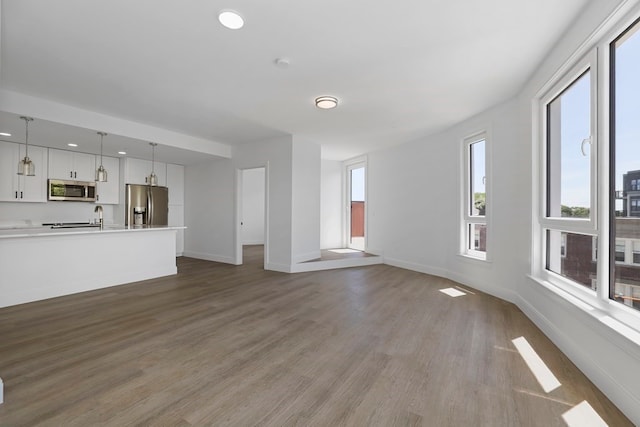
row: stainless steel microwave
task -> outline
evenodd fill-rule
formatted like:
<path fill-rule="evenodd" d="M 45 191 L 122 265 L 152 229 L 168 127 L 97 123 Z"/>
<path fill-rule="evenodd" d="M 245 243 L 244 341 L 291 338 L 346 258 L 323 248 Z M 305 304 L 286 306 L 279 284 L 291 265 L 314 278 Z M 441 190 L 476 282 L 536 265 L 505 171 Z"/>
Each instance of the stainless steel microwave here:
<path fill-rule="evenodd" d="M 96 202 L 96 186 L 95 182 L 90 182 L 66 180 L 50 179 L 48 181 L 48 200 L 57 201 L 83 201 Z"/>

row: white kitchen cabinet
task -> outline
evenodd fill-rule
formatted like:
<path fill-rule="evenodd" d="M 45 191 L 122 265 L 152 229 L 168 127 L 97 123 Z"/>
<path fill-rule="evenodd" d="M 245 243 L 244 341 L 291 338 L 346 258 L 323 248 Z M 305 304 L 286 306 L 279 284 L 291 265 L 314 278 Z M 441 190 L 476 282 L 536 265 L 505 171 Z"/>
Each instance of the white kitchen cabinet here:
<path fill-rule="evenodd" d="M 29 145 L 29 157 L 35 165 L 36 176 L 23 176 L 17 174 L 18 162 L 25 156 L 25 145 L 21 144 L 0 141 L 0 201 L 23 202 L 46 202 L 47 198 L 47 148 Z"/>
<path fill-rule="evenodd" d="M 127 158 L 125 161 L 125 169 L 124 174 L 125 180 L 125 184 L 139 184 L 144 185 L 148 184 L 148 176 L 150 175 L 152 168 L 152 162 L 148 160 L 137 159 L 133 158 Z M 167 169 L 165 163 L 155 162 L 154 167 L 154 171 L 158 179 L 158 186 L 166 186 L 167 181 L 166 176 Z"/>
<path fill-rule="evenodd" d="M 169 189 L 169 205 L 184 205 L 184 166 L 173 164 L 166 164 L 167 172 L 167 186 Z"/>
<path fill-rule="evenodd" d="M 95 155 L 63 150 L 49 149 L 49 178 L 66 180 L 95 181 Z"/>
<path fill-rule="evenodd" d="M 168 218 L 168 226 L 184 226 L 184 205 L 169 205 Z M 182 256 L 184 251 L 184 228 L 176 231 L 176 256 Z"/>
<path fill-rule="evenodd" d="M 96 204 L 119 204 L 120 180 L 120 174 L 119 172 L 120 162 L 118 158 L 104 156 L 102 162 L 103 165 L 107 172 L 108 182 L 96 182 Z M 100 156 L 95 156 L 95 170 L 100 166 Z"/>

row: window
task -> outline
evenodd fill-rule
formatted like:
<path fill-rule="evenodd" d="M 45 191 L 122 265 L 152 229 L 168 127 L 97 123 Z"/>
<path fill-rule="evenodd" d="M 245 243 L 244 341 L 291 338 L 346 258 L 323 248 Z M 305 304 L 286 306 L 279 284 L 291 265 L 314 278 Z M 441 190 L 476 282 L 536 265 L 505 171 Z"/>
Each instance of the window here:
<path fill-rule="evenodd" d="M 640 198 L 625 194 L 625 178 L 631 180 L 630 191 L 640 191 L 640 149 L 637 136 L 640 130 L 637 118 L 640 110 L 640 40 L 640 24 L 636 22 L 610 44 L 610 59 L 611 91 L 610 108 L 612 120 L 610 126 L 610 154 L 611 158 L 610 177 L 610 193 L 623 192 L 622 200 L 611 199 L 610 216 L 610 239 L 615 242 L 615 261 L 609 281 L 609 297 L 620 303 L 640 310 L 640 220 Z M 619 242 L 623 242 L 626 249 L 621 257 Z M 622 210 L 626 215 L 616 215 Z M 624 202 L 628 206 L 619 206 Z"/>
<path fill-rule="evenodd" d="M 462 254 L 486 260 L 487 256 L 487 217 L 488 205 L 487 182 L 487 136 L 483 133 L 475 135 L 464 140 L 464 173 L 463 210 L 463 243 Z"/>
<path fill-rule="evenodd" d="M 637 118 L 640 110 L 640 26 L 639 20 L 634 23 L 628 22 L 624 31 L 609 34 L 579 61 L 565 68 L 562 76 L 546 86 L 537 98 L 538 145 L 539 153 L 537 172 L 537 206 L 534 227 L 533 274 L 540 279 L 557 286 L 640 331 L 640 145 L 638 141 L 640 122 Z"/>
<path fill-rule="evenodd" d="M 596 134 L 593 103 L 595 96 L 595 77 L 593 58 L 586 58 L 570 71 L 567 77 L 554 86 L 543 100 L 541 108 L 544 119 L 543 146 L 544 159 L 543 192 L 543 214 L 539 221 L 543 229 L 544 249 L 544 269 L 548 278 L 556 278 L 573 286 L 593 291 L 593 280 L 597 282 L 598 272 L 594 239 L 597 235 L 594 206 L 596 184 L 594 135 Z"/>

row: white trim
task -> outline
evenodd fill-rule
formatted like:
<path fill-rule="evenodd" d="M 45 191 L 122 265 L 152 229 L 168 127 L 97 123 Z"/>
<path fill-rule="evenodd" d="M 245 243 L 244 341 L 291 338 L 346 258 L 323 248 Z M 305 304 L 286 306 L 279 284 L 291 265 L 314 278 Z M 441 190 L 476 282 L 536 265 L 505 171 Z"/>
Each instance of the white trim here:
<path fill-rule="evenodd" d="M 367 251 L 368 239 L 368 200 L 369 196 L 368 167 L 368 155 L 363 155 L 343 161 L 343 178 L 343 223 L 345 226 L 343 236 L 343 247 L 352 248 L 350 244 L 351 222 L 350 216 L 351 210 L 350 206 L 351 198 L 351 176 L 350 171 L 364 166 L 364 246 L 363 250 Z"/>
<path fill-rule="evenodd" d="M 479 260 L 486 261 L 491 261 L 491 236 L 493 227 L 491 225 L 491 213 L 492 173 L 491 160 L 492 156 L 491 143 L 491 126 L 486 126 L 481 129 L 468 133 L 461 141 L 460 148 L 460 175 L 462 179 L 460 184 L 459 199 L 460 225 L 459 238 L 459 249 L 458 254 Z M 472 178 L 471 173 L 471 163 L 470 148 L 472 145 L 482 141 L 484 142 L 485 174 L 485 213 L 483 216 L 477 215 L 472 215 L 469 210 L 470 209 L 471 187 L 470 182 Z M 484 252 L 471 249 L 469 227 L 474 224 L 482 224 L 486 226 L 486 251 Z"/>
<path fill-rule="evenodd" d="M 310 252 L 303 254 L 298 254 L 293 257 L 293 264 L 302 263 L 313 260 L 321 258 L 321 253 L 320 249 L 315 251 Z"/>
<path fill-rule="evenodd" d="M 588 314 L 596 310 L 614 322 L 619 322 L 635 333 L 640 332 L 640 311 L 609 299 L 609 198 L 609 119 L 610 43 L 640 18 L 640 0 L 623 1 L 616 9 L 587 39 L 576 51 L 541 88 L 532 100 L 532 206 L 533 210 L 532 229 L 531 277 L 566 300 L 575 299 L 581 302 L 576 306 Z M 592 93 L 592 114 L 596 114 L 592 124 L 592 174 L 592 217 L 590 221 L 553 218 L 545 218 L 546 188 L 546 137 L 545 133 L 546 119 L 545 109 L 547 102 L 559 93 L 588 67 L 592 70 Z M 598 236 L 598 286 L 595 292 L 587 287 L 576 284 L 545 269 L 545 228 Z M 603 325 L 618 331 L 608 322 Z M 598 195 L 604 199 L 599 202 Z"/>
<path fill-rule="evenodd" d="M 243 220 L 242 215 L 243 174 L 244 170 L 264 168 L 265 172 L 264 185 L 265 185 L 264 194 L 264 242 L 259 242 L 264 244 L 264 269 L 266 269 L 270 259 L 269 206 L 270 206 L 269 185 L 269 172 L 270 174 L 269 160 L 266 163 L 248 167 L 236 168 L 235 173 L 235 203 L 234 210 L 235 226 L 233 231 L 235 251 L 234 252 L 234 259 L 231 263 L 235 265 L 242 265 L 243 261 L 241 224 Z"/>
<path fill-rule="evenodd" d="M 184 251 L 184 257 L 186 257 L 204 260 L 234 265 L 238 265 L 234 257 L 226 255 L 220 255 L 203 252 L 191 251 Z"/>
<path fill-rule="evenodd" d="M 597 68 L 597 51 L 594 50 L 582 58 L 539 99 L 536 107 L 539 111 L 539 138 L 537 145 L 541 153 L 541 162 L 539 166 L 541 170 L 538 192 L 539 201 L 538 220 L 543 227 L 586 234 L 592 234 L 596 232 L 597 216 L 597 153 L 598 125 L 597 106 L 599 102 L 597 95 L 598 73 Z M 589 71 L 591 104 L 590 108 L 590 153 L 590 219 L 551 217 L 547 217 L 547 178 L 548 174 L 547 155 L 548 148 L 547 143 L 547 106 L 580 79 Z"/>
<path fill-rule="evenodd" d="M 618 381 L 608 370 L 609 364 L 603 363 L 593 353 L 586 351 L 581 343 L 580 338 L 558 327 L 556 322 L 548 318 L 533 305 L 520 296 L 516 304 L 524 312 L 526 316 L 570 358 L 573 363 L 629 417 L 638 421 L 640 401 L 634 392 Z M 543 285 L 540 290 L 544 296 L 551 299 L 548 303 L 559 304 L 550 311 L 569 311 L 569 318 L 573 319 L 575 315 L 579 316 L 576 321 L 584 324 L 584 330 L 596 334 L 597 340 L 604 340 L 607 348 L 614 345 L 623 351 L 624 355 L 639 361 L 638 354 L 638 346 L 621 335 L 610 333 L 611 328 L 598 320 L 596 311 L 586 309 L 581 301 L 550 284 L 545 284 L 532 276 L 528 278 L 534 282 Z M 576 309 L 578 313 L 571 313 L 571 309 Z"/>

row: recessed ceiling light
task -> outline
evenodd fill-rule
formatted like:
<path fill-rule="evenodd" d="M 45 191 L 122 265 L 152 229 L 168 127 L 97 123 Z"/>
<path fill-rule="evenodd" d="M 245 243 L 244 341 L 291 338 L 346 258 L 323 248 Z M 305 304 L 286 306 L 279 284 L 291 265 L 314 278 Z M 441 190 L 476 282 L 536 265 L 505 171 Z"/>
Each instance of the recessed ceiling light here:
<path fill-rule="evenodd" d="M 338 99 L 332 96 L 322 96 L 315 99 L 315 104 L 317 108 L 324 109 L 332 109 L 338 106 Z"/>
<path fill-rule="evenodd" d="M 124 151 L 118 151 L 118 154 L 122 155 L 126 155 L 127 153 Z"/>
<path fill-rule="evenodd" d="M 74 143 L 68 143 L 67 145 L 71 147 L 78 147 L 78 145 Z"/>
<path fill-rule="evenodd" d="M 11 136 L 11 133 L 1 132 L 0 131 L 0 136 L 7 136 L 7 137 Z"/>
<path fill-rule="evenodd" d="M 244 21 L 242 17 L 236 12 L 232 10 L 224 10 L 219 13 L 218 19 L 220 23 L 227 28 L 235 30 L 236 29 L 241 29 L 244 25 Z"/>

